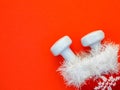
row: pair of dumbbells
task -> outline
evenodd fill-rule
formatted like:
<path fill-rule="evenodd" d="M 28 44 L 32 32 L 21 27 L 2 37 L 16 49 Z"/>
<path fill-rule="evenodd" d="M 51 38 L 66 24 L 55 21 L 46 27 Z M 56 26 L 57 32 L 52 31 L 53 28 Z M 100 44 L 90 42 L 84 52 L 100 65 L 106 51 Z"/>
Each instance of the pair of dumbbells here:
<path fill-rule="evenodd" d="M 65 36 L 63 37 L 57 41 L 55 43 L 51 48 L 51 51 L 55 57 L 56 56 L 61 55 L 66 61 L 73 60 L 76 56 L 70 48 L 69 46 L 72 44 L 72 41 L 69 36 Z M 99 30 L 92 32 L 84 36 L 81 40 L 82 45 L 86 47 L 88 46 L 93 50 L 99 47 L 100 45 L 101 47 L 101 42 L 104 38 L 105 36 L 103 31 L 102 30 Z"/>

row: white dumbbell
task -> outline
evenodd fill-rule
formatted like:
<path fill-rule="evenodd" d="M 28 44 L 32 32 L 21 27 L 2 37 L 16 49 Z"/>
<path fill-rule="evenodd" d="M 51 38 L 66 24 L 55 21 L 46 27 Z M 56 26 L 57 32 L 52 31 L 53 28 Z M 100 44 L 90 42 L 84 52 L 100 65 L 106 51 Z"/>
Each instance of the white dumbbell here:
<path fill-rule="evenodd" d="M 72 41 L 68 36 L 65 36 L 63 37 L 57 41 L 55 43 L 51 48 L 51 52 L 55 55 L 53 56 L 61 55 L 64 59 L 68 61 L 74 59 L 75 57 L 75 55 L 69 47 L 71 45 Z"/>
<path fill-rule="evenodd" d="M 93 48 L 93 50 L 99 47 L 100 45 L 101 47 L 101 42 L 104 38 L 105 36 L 103 31 L 102 30 L 98 30 L 93 32 L 92 32 L 86 35 L 81 39 L 82 45 L 86 47 L 87 46 L 91 47 L 92 50 Z"/>

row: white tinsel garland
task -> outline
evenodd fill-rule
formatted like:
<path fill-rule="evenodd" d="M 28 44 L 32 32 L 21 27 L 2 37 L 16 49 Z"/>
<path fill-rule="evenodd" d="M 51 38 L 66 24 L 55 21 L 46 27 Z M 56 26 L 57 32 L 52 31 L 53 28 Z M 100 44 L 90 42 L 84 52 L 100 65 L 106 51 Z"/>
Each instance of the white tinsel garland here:
<path fill-rule="evenodd" d="M 64 78 L 64 81 L 65 79 L 67 85 L 72 85 L 78 88 L 83 84 L 86 83 L 84 82 L 90 78 L 94 77 L 98 77 L 102 75 L 103 74 L 113 73 L 117 73 L 118 71 L 118 64 L 119 66 L 118 59 L 119 45 L 112 43 L 106 43 L 101 46 L 98 48 L 102 48 L 98 50 L 98 49 L 93 51 L 93 50 L 88 53 L 85 52 L 75 57 L 77 58 L 74 60 L 66 61 L 65 59 L 63 63 L 58 70 Z"/>

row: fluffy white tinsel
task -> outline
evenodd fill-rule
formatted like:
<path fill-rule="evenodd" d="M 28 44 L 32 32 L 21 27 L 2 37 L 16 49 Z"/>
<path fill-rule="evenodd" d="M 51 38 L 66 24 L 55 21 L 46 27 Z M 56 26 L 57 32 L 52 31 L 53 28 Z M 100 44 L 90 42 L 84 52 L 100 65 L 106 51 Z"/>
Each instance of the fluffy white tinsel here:
<path fill-rule="evenodd" d="M 98 48 L 102 48 L 98 50 L 98 49 L 93 51 L 93 50 L 88 53 L 85 52 L 75 57 L 77 58 L 73 59 L 75 60 L 65 61 L 63 63 L 58 70 L 64 78 L 64 81 L 65 79 L 67 85 L 73 85 L 78 88 L 83 84 L 86 83 L 84 82 L 90 78 L 94 77 L 98 77 L 102 75 L 103 74 L 113 73 L 117 73 L 118 71 L 118 65 L 119 65 L 118 61 L 118 57 L 119 45 L 118 45 L 111 43 L 106 43 L 101 46 Z"/>

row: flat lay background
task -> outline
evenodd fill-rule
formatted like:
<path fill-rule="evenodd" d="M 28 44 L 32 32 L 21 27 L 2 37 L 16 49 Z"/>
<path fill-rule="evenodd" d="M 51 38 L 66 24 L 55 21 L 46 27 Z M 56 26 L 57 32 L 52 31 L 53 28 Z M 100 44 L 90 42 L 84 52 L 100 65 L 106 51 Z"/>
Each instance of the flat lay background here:
<path fill-rule="evenodd" d="M 0 90 L 74 90 L 74 87 L 67 87 L 64 83 L 63 79 L 56 70 L 62 62 L 63 58 L 59 56 L 55 58 L 50 51 L 50 47 L 52 46 L 54 42 L 63 36 L 66 35 L 70 36 L 73 41 L 71 47 L 74 52 L 77 53 L 86 49 L 81 46 L 80 40 L 84 35 L 92 31 L 100 29 L 104 31 L 106 36 L 105 40 L 110 40 L 116 43 L 120 44 L 120 0 L 0 0 Z"/>

